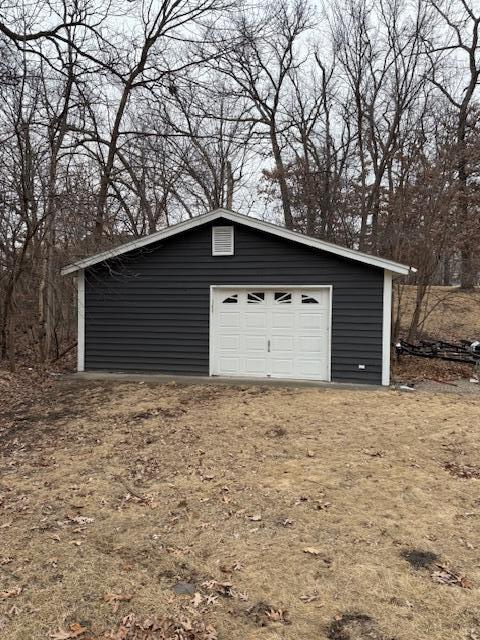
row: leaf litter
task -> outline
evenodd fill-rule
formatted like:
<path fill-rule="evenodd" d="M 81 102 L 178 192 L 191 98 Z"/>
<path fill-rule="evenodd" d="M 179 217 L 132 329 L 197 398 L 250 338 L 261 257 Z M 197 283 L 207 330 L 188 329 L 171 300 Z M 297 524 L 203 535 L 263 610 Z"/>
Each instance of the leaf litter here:
<path fill-rule="evenodd" d="M 178 621 L 168 617 L 153 617 L 142 620 L 132 613 L 124 617 L 118 628 L 113 630 L 110 634 L 106 636 L 106 640 L 218 640 L 216 629 L 211 625 L 206 623 L 202 620 L 193 620 L 187 617 Z"/>
<path fill-rule="evenodd" d="M 268 389 L 252 394 L 250 388 L 184 387 L 90 383 L 75 390 L 73 405 L 62 413 L 62 395 L 44 399 L 58 407 L 59 418 L 43 420 L 43 405 L 28 410 L 39 415 L 29 431 L 28 412 L 1 462 L 6 472 L 0 484 L 0 518 L 10 525 L 1 531 L 9 578 L 29 587 L 17 595 L 0 601 L 0 617 L 8 627 L 1 632 L 11 640 L 37 637 L 39 627 L 70 634 L 77 630 L 59 622 L 58 607 L 71 611 L 82 601 L 82 614 L 71 618 L 87 630 L 78 640 L 102 639 L 106 629 L 123 638 L 254 638 L 251 626 L 281 625 L 285 640 L 317 638 L 338 610 L 339 599 L 363 606 L 388 639 L 397 633 L 392 585 L 400 601 L 410 601 L 414 612 L 428 592 L 429 608 L 421 617 L 403 618 L 399 639 L 451 640 L 460 629 L 464 638 L 472 624 L 466 613 L 475 594 L 466 581 L 454 592 L 460 606 L 447 614 L 442 592 L 429 581 L 412 580 L 398 562 L 398 546 L 437 540 L 444 553 L 466 568 L 473 584 L 479 579 L 474 553 L 458 539 L 475 540 L 478 508 L 471 493 L 458 494 L 458 482 L 437 472 L 443 443 L 460 441 L 474 463 L 480 450 L 474 427 L 480 412 L 473 400 L 418 395 L 413 398 L 380 392 Z M 193 593 L 175 598 L 171 586 L 181 580 L 195 585 Z M 437 577 L 443 584 L 460 586 L 465 576 L 454 571 Z M 288 438 L 266 439 L 266 431 L 284 424 Z M 102 594 L 135 595 L 133 601 L 113 600 L 102 607 Z M 135 612 L 126 625 L 118 621 L 118 613 L 134 604 Z M 137 412 L 156 410 L 142 420 L 130 420 L 133 405 Z M 146 623 L 153 620 L 163 623 L 168 618 L 170 626 L 160 630 Z M 250 529 L 247 517 L 261 515 L 258 528 Z M 28 615 L 30 599 L 39 611 Z M 370 453 L 389 451 L 384 460 Z M 62 523 L 61 537 L 51 532 Z M 429 573 L 445 570 L 431 565 Z M 80 532 L 69 542 L 68 532 Z M 119 592 L 119 575 L 126 579 Z M 0 586 L 10 592 L 11 581 Z"/>

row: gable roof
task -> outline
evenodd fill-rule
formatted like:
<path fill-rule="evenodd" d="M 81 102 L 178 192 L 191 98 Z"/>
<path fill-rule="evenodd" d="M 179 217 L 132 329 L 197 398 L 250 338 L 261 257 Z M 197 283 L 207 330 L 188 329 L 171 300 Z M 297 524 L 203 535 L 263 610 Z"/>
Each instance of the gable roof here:
<path fill-rule="evenodd" d="M 363 253 L 359 251 L 340 246 L 299 233 L 271 223 L 266 222 L 225 209 L 217 209 L 210 212 L 174 225 L 155 233 L 137 238 L 114 249 L 102 252 L 88 258 L 82 259 L 63 268 L 61 274 L 66 275 L 92 266 L 109 259 L 129 252 L 221 218 L 237 223 L 317 249 L 352 260 L 384 269 L 399 274 L 405 275 L 416 270 L 411 267 L 389 260 Z"/>

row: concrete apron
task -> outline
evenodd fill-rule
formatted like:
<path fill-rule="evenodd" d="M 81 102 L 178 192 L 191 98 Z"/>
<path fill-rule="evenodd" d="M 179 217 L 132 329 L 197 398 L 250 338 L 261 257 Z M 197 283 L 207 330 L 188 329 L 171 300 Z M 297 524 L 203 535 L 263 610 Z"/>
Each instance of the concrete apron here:
<path fill-rule="evenodd" d="M 388 390 L 388 387 L 377 385 L 365 384 L 342 383 L 308 380 L 302 380 L 267 378 L 255 378 L 208 376 L 188 376 L 151 373 L 125 373 L 97 371 L 93 372 L 78 372 L 71 375 L 72 379 L 96 381 L 139 382 L 165 384 L 173 382 L 178 384 L 189 385 L 260 386 L 299 388 L 310 387 L 328 389 L 361 390 Z"/>

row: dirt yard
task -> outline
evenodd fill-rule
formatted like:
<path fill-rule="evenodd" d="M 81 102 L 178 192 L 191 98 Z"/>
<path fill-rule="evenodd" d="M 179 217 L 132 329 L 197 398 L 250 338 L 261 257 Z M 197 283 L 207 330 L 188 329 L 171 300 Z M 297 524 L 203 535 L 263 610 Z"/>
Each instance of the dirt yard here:
<path fill-rule="evenodd" d="M 480 400 L 476 397 L 397 392 L 275 388 L 56 382 L 39 402 L 11 409 L 0 427 L 0 637 L 5 640 L 68 639 L 301 640 L 477 640 L 480 636 L 479 586 L 480 464 Z"/>

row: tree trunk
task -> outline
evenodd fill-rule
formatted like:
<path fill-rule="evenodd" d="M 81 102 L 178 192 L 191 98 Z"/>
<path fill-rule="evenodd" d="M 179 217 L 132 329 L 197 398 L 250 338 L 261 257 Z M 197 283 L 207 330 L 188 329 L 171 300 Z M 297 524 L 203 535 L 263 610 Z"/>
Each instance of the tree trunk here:
<path fill-rule="evenodd" d="M 407 342 L 412 342 L 416 339 L 418 330 L 423 303 L 427 290 L 427 285 L 423 284 L 417 283 L 415 306 L 407 337 Z"/>
<path fill-rule="evenodd" d="M 473 249 L 469 246 L 466 241 L 461 252 L 461 289 L 466 291 L 473 290 L 476 283 L 476 275 L 473 256 Z"/>
<path fill-rule="evenodd" d="M 230 160 L 226 160 L 226 182 L 227 186 L 226 201 L 226 208 L 232 211 L 233 203 L 234 180 L 232 168 Z"/>
<path fill-rule="evenodd" d="M 443 260 L 442 271 L 442 282 L 443 286 L 450 286 L 451 284 L 451 257 L 447 255 L 448 256 L 445 256 Z"/>
<path fill-rule="evenodd" d="M 279 185 L 285 224 L 288 229 L 292 230 L 294 225 L 291 207 L 290 196 L 286 177 L 286 173 L 276 132 L 274 122 L 270 129 L 270 136 L 277 177 Z"/>

